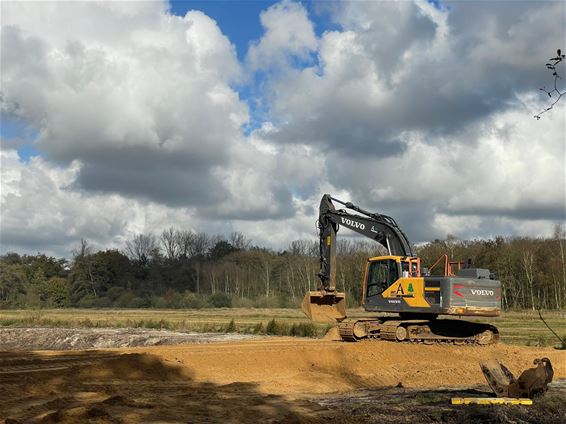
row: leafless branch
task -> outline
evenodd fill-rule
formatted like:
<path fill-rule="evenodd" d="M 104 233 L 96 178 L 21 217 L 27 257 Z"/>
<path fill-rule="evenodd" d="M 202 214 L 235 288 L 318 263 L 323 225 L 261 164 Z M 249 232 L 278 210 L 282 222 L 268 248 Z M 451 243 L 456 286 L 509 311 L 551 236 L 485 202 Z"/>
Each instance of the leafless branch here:
<path fill-rule="evenodd" d="M 558 72 L 557 67 L 566 57 L 566 55 L 562 54 L 560 49 L 558 49 L 556 57 L 549 59 L 549 61 L 546 65 L 547 69 L 551 71 L 554 78 L 554 87 L 552 90 L 548 90 L 545 86 L 539 89 L 545 92 L 551 99 L 554 93 L 557 96 L 553 102 L 546 108 L 541 112 L 533 116 L 538 120 L 541 118 L 541 115 L 551 110 L 566 93 L 566 91 L 561 91 L 558 87 L 558 83 L 562 78 Z"/>
<path fill-rule="evenodd" d="M 542 321 L 551 332 L 557 337 L 561 344 L 561 349 L 565 349 L 566 347 L 566 339 L 564 339 L 557 334 L 548 324 L 544 319 L 542 316 L 540 308 L 538 311 L 539 316 Z"/>

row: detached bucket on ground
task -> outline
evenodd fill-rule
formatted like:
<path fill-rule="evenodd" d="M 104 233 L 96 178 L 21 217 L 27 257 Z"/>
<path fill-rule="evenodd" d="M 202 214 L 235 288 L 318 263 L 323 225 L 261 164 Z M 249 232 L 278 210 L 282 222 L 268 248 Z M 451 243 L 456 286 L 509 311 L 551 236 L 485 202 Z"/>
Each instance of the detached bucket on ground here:
<path fill-rule="evenodd" d="M 315 322 L 335 323 L 346 318 L 345 293 L 331 293 L 320 291 L 309 291 L 304 298 L 301 305 L 302 310 L 308 318 Z"/>

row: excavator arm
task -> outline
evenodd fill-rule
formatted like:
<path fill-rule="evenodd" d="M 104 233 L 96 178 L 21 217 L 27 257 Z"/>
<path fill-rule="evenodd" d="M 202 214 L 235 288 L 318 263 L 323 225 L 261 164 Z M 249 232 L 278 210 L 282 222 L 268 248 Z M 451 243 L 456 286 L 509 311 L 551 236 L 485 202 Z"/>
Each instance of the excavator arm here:
<path fill-rule="evenodd" d="M 318 275 L 321 281 L 321 289 L 330 292 L 335 291 L 336 245 L 336 234 L 340 225 L 360 234 L 377 242 L 386 248 L 389 255 L 414 257 L 409 241 L 397 224 L 394 219 L 388 216 L 369 212 L 349 202 L 344 202 L 325 194 L 322 198 L 320 206 L 318 224 L 319 228 L 320 258 L 320 271 Z M 336 210 L 332 201 L 339 203 L 352 210 L 364 215 L 353 214 L 343 210 Z"/>
<path fill-rule="evenodd" d="M 410 257 L 414 256 L 408 240 L 393 218 L 388 216 L 369 212 L 349 202 L 344 202 L 325 194 L 321 200 L 318 219 L 320 252 L 319 291 L 309 291 L 302 302 L 302 310 L 311 320 L 333 322 L 342 320 L 346 317 L 345 308 L 345 294 L 336 291 L 336 235 L 340 225 L 371 239 L 385 247 L 390 255 Z M 332 201 L 342 204 L 348 209 L 358 212 L 359 214 L 350 213 L 343 209 L 337 210 Z"/>

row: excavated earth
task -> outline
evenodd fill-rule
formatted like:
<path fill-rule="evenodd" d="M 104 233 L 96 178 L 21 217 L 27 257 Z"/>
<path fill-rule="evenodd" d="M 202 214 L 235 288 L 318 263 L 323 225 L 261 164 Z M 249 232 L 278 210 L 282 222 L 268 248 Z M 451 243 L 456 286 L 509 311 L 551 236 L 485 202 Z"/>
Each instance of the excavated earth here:
<path fill-rule="evenodd" d="M 479 347 L 468 346 L 401 344 L 383 341 L 348 343 L 329 340 L 272 337 L 261 339 L 224 341 L 213 343 L 65 351 L 5 351 L 0 354 L 0 416 L 8 423 L 195 423 L 226 422 L 321 423 L 326 422 L 419 423 L 515 422 L 552 423 L 566 422 L 566 353 L 560 350 L 506 345 Z M 556 382 L 542 399 L 535 399 L 534 406 L 450 406 L 450 397 L 490 396 L 478 364 L 479 360 L 500 359 L 515 375 L 532 366 L 533 359 L 546 356 L 552 360 Z"/>

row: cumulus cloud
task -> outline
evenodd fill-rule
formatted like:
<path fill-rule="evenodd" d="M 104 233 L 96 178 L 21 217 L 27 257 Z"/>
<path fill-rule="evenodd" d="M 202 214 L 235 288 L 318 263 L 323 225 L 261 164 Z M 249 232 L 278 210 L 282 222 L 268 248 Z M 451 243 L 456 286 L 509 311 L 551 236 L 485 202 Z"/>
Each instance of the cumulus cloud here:
<path fill-rule="evenodd" d="M 487 237 L 495 235 L 550 235 L 554 224 L 565 220 L 566 188 L 564 138 L 566 123 L 562 107 L 536 121 L 531 116 L 542 108 L 538 88 L 543 83 L 545 61 L 565 36 L 565 4 L 558 2 L 483 2 L 480 8 L 472 2 L 449 2 L 437 7 L 427 2 L 334 2 L 317 5 L 333 23 L 318 37 L 306 8 L 300 3 L 284 0 L 259 14 L 264 34 L 250 44 L 244 63 L 239 63 L 233 43 L 222 33 L 222 25 L 196 9 L 181 17 L 170 14 L 167 2 L 7 2 L 2 7 L 0 112 L 3 120 L 18 120 L 32 127 L 39 155 L 26 162 L 2 140 L 0 236 L 3 250 L 44 250 L 66 255 L 79 238 L 88 238 L 101 247 L 119 247 L 135 232 L 160 231 L 171 226 L 215 233 L 243 231 L 257 243 L 283 249 L 291 240 L 315 236 L 314 222 L 322 192 L 395 217 L 414 243 L 452 233 L 460 237 Z M 238 90 L 243 86 L 256 95 L 264 119 L 252 134 L 242 132 L 255 105 L 247 103 Z"/>
<path fill-rule="evenodd" d="M 212 19 L 197 11 L 191 11 L 183 18 L 170 16 L 161 4 L 148 5 L 144 2 L 125 4 L 83 2 L 79 3 L 34 4 L 33 8 L 53 18 L 37 22 L 28 16 L 30 4 L 10 3 L 5 6 L 2 33 L 2 52 L 8 52 L 3 58 L 2 89 L 4 104 L 18 104 L 12 114 L 36 127 L 39 132 L 37 147 L 51 160 L 65 165 L 77 159 L 82 163 L 76 182 L 86 190 L 118 193 L 178 205 L 210 204 L 230 194 L 212 170 L 229 164 L 231 145 L 241 138 L 240 126 L 247 120 L 247 106 L 230 86 L 230 82 L 239 76 L 240 70 L 234 48 Z M 92 25 L 84 22 L 86 16 L 98 19 L 105 35 L 94 34 Z M 65 22 L 73 22 L 71 31 Z"/>
<path fill-rule="evenodd" d="M 76 177 L 79 167 L 78 162 L 73 162 L 70 166 L 62 168 L 54 167 L 38 157 L 33 158 L 27 163 L 22 163 L 16 151 L 5 149 L 0 152 L 1 166 L 1 201 L 2 219 L 0 224 L 2 250 L 22 249 L 33 252 L 43 250 L 69 255 L 70 251 L 67 247 L 81 238 L 103 240 L 111 245 L 116 243 L 115 237 L 120 237 L 127 222 L 127 216 L 116 212 L 129 209 L 126 201 L 112 196 L 93 196 L 85 198 L 79 193 L 68 188 Z"/>
<path fill-rule="evenodd" d="M 432 131 L 443 134 L 459 132 L 467 124 L 484 118 L 518 101 L 515 95 L 532 91 L 544 70 L 541 65 L 554 50 L 554 45 L 564 38 L 564 5 L 559 3 L 545 4 L 526 2 L 529 7 L 516 8 L 510 3 L 484 3 L 481 8 L 471 3 L 449 3 L 449 9 L 438 10 L 426 2 L 343 2 L 334 13 L 334 18 L 341 29 L 324 33 L 320 41 L 317 65 L 290 72 L 272 82 L 272 118 L 280 124 L 272 136 L 279 142 L 316 142 L 327 148 L 382 155 L 398 153 L 401 149 L 396 138 L 404 130 Z M 539 46 L 553 46 L 545 51 Z M 543 16 L 549 20 L 543 24 Z"/>
<path fill-rule="evenodd" d="M 7 246 L 62 245 L 74 238 L 86 237 L 112 244 L 113 237 L 122 238 L 139 228 L 139 208 L 173 210 L 169 226 L 187 222 L 176 213 L 188 208 L 209 219 L 263 219 L 287 217 L 294 215 L 289 189 L 285 182 L 274 180 L 269 166 L 256 166 L 263 154 L 243 136 L 242 125 L 248 121 L 248 106 L 232 86 L 242 79 L 242 70 L 233 46 L 213 20 L 200 11 L 189 11 L 183 18 L 171 15 L 165 2 L 108 3 L 90 2 L 66 3 L 10 3 L 3 5 L 1 111 L 3 120 L 17 119 L 34 128 L 38 134 L 34 144 L 42 156 L 20 165 L 12 152 L 8 153 L 3 170 L 20 173 L 21 194 L 2 196 L 2 227 L 3 249 Z M 106 212 L 123 220 L 104 226 Z M 63 188 L 54 177 L 63 172 L 68 176 Z M 51 209 L 48 225 L 43 226 L 40 217 Z M 50 197 L 49 209 L 42 208 L 45 195 Z M 9 182 L 2 180 L 2 192 L 8 193 Z M 271 153 L 265 160 L 271 165 L 276 161 Z M 219 227 L 200 222 L 202 229 Z M 29 216 L 18 212 L 24 205 Z M 117 214 L 115 203 L 125 209 Z M 14 145 L 3 142 L 4 150 Z"/>
<path fill-rule="evenodd" d="M 339 29 L 326 32 L 320 37 L 317 64 L 289 70 L 285 75 L 274 75 L 269 84 L 273 127 L 256 131 L 276 144 L 295 143 L 313 145 L 325 158 L 326 179 L 334 186 L 347 190 L 355 201 L 396 217 L 413 241 L 445 236 L 448 231 L 464 238 L 502 234 L 549 235 L 553 225 L 566 219 L 564 135 L 565 123 L 564 113 L 555 114 L 544 123 L 531 118 L 541 105 L 533 96 L 544 76 L 544 62 L 558 40 L 564 39 L 564 4 L 524 2 L 519 7 L 506 3 L 483 3 L 481 8 L 471 3 L 449 3 L 439 9 L 426 2 L 345 2 L 331 5 L 332 16 Z"/>
<path fill-rule="evenodd" d="M 22 161 L 14 149 L 3 148 L 0 154 L 0 208 L 2 212 L 0 223 L 0 241 L 2 252 L 14 251 L 35 253 L 39 251 L 58 256 L 68 257 L 81 238 L 87 239 L 96 249 L 123 248 L 126 241 L 135 234 L 144 233 L 158 234 L 171 226 L 197 232 L 204 231 L 210 234 L 229 234 L 233 231 L 242 231 L 255 243 L 277 249 L 284 247 L 292 240 L 310 238 L 314 235 L 314 205 L 318 200 L 316 194 L 305 200 L 289 199 L 289 205 L 284 207 L 292 210 L 292 216 L 286 211 L 275 210 L 265 213 L 270 208 L 277 208 L 277 203 L 271 196 L 268 178 L 256 183 L 260 186 L 267 186 L 266 192 L 258 192 L 255 187 L 250 187 L 249 197 L 236 198 L 235 202 L 220 203 L 217 208 L 208 210 L 189 207 L 176 207 L 158 202 L 137 200 L 116 194 L 94 193 L 76 189 L 75 182 L 81 167 L 80 162 L 74 161 L 70 166 L 58 167 L 39 157 L 33 157 L 27 162 Z M 281 173 L 292 178 L 292 166 Z M 246 178 L 259 178 L 249 170 Z M 233 187 L 236 197 L 243 187 Z M 269 156 L 275 161 L 279 159 L 272 151 Z M 258 220 L 248 218 L 254 215 L 260 216 Z M 231 214 L 235 219 L 224 219 Z M 296 179 L 305 178 L 297 174 Z"/>
<path fill-rule="evenodd" d="M 290 56 L 305 60 L 309 57 L 310 52 L 314 51 L 317 46 L 317 39 L 315 35 L 313 24 L 308 17 L 305 9 L 301 4 L 287 0 L 282 1 L 270 7 L 259 16 L 265 32 L 261 39 L 251 44 L 248 51 L 247 58 L 252 69 L 265 69 L 275 66 L 284 66 Z"/>

